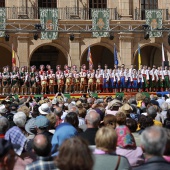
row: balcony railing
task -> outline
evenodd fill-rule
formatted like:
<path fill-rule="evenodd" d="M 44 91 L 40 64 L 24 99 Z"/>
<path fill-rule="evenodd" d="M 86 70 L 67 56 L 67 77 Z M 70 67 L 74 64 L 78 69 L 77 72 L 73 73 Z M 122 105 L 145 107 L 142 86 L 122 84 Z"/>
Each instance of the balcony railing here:
<path fill-rule="evenodd" d="M 140 9 L 136 8 L 135 10 L 134 19 L 137 20 L 145 20 L 146 19 L 145 16 L 145 9 Z M 167 9 L 162 9 L 163 11 L 163 20 L 169 20 L 170 18 L 169 10 Z"/>
<path fill-rule="evenodd" d="M 75 19 L 88 20 L 92 19 L 92 17 L 91 13 L 92 9 L 91 8 L 87 8 L 69 7 L 65 7 L 63 8 L 58 8 L 58 19 L 67 20 Z M 17 7 L 13 6 L 15 7 L 6 7 L 7 20 L 8 19 L 39 19 L 40 17 L 39 12 L 39 8 L 35 7 Z M 117 8 L 109 8 L 110 12 L 110 19 L 113 20 L 118 20 L 119 18 L 118 11 L 117 13 Z"/>

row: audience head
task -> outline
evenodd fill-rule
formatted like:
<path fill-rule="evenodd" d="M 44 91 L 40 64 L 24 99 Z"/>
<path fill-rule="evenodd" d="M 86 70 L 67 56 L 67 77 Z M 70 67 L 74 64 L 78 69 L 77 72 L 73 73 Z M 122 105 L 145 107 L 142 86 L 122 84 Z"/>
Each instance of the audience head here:
<path fill-rule="evenodd" d="M 37 129 L 44 130 L 48 130 L 49 124 L 49 119 L 48 121 L 47 117 L 40 115 L 41 116 L 37 116 L 35 119 L 35 125 Z"/>
<path fill-rule="evenodd" d="M 88 128 L 97 128 L 99 126 L 100 120 L 100 115 L 94 110 L 90 110 L 87 114 L 85 118 L 86 122 Z"/>
<path fill-rule="evenodd" d="M 58 107 L 57 106 L 54 110 L 54 114 L 60 118 L 61 118 L 61 117 L 63 114 L 62 108 Z"/>
<path fill-rule="evenodd" d="M 65 122 L 69 123 L 76 128 L 78 127 L 79 122 L 77 114 L 74 112 L 70 112 L 66 115 L 65 120 Z"/>
<path fill-rule="evenodd" d="M 48 136 L 46 136 L 42 134 L 37 134 L 39 135 L 36 135 L 33 141 L 33 148 L 35 153 L 39 156 L 46 157 L 50 155 L 51 149 L 51 143 L 47 137 Z"/>
<path fill-rule="evenodd" d="M 126 117 L 125 113 L 121 112 L 117 112 L 116 115 L 117 124 L 120 125 L 125 125 L 126 123 Z"/>
<path fill-rule="evenodd" d="M 152 126 L 147 128 L 146 128 L 141 135 L 141 145 L 144 150 L 144 151 L 146 154 L 146 155 L 151 157 L 154 156 L 162 156 L 164 152 L 167 140 L 167 136 L 165 131 L 162 127 L 156 126 Z"/>
<path fill-rule="evenodd" d="M 168 109 L 168 103 L 164 102 L 163 102 L 161 106 L 161 107 L 163 111 L 167 111 Z"/>
<path fill-rule="evenodd" d="M 103 123 L 104 121 L 104 126 L 109 126 L 115 129 L 116 127 L 116 116 L 109 114 L 107 114 L 104 118 Z"/>
<path fill-rule="evenodd" d="M 154 125 L 153 119 L 149 116 L 141 115 L 139 121 L 139 125 L 140 129 L 145 129 L 146 128 Z"/>
<path fill-rule="evenodd" d="M 167 136 L 166 148 L 165 149 L 164 155 L 166 155 L 170 156 L 170 129 L 165 128 L 165 129 Z"/>
<path fill-rule="evenodd" d="M 26 116 L 24 112 L 18 112 L 14 115 L 13 120 L 16 126 L 21 127 L 21 128 L 25 127 L 26 120 L 27 120 Z"/>
<path fill-rule="evenodd" d="M 11 143 L 4 139 L 0 139 L 0 169 L 3 170 L 12 170 L 14 166 L 15 162 L 15 153 L 13 149 Z"/>
<path fill-rule="evenodd" d="M 34 107 L 33 105 L 32 113 L 31 114 L 33 118 L 37 118 L 35 117 L 39 116 L 39 114 L 40 114 L 38 109 L 39 107 L 39 105 L 35 105 Z"/>
<path fill-rule="evenodd" d="M 26 106 L 22 105 L 24 106 L 22 106 L 16 111 L 21 112 L 25 113 L 26 117 L 29 117 L 30 109 Z"/>
<path fill-rule="evenodd" d="M 103 127 L 101 128 L 97 131 L 95 139 L 96 147 L 106 152 L 109 152 L 110 153 L 116 150 L 117 140 L 117 136 L 116 132 L 112 127 L 106 126 L 107 127 Z"/>
<path fill-rule="evenodd" d="M 147 110 L 148 117 L 149 116 L 153 118 L 151 119 L 155 119 L 155 118 L 157 114 L 157 110 L 154 106 L 150 106 Z"/>
<path fill-rule="evenodd" d="M 126 120 L 126 125 L 129 129 L 131 132 L 131 133 L 136 132 L 137 128 L 137 123 L 134 119 L 130 118 Z"/>
<path fill-rule="evenodd" d="M 78 137 L 72 137 L 74 138 L 70 138 L 64 141 L 62 145 L 60 146 L 59 150 L 59 154 L 56 160 L 57 167 L 60 169 L 65 170 L 75 169 L 76 170 L 92 170 L 93 168 L 93 159 L 91 151 L 88 146 L 88 145 L 85 140 L 82 139 Z"/>
<path fill-rule="evenodd" d="M 50 113 L 46 115 L 46 116 L 49 121 L 49 129 L 54 129 L 56 124 L 57 118 L 56 120 L 56 115 L 54 113 Z"/>
<path fill-rule="evenodd" d="M 5 134 L 9 127 L 9 124 L 8 119 L 2 116 L 0 118 L 0 134 Z"/>

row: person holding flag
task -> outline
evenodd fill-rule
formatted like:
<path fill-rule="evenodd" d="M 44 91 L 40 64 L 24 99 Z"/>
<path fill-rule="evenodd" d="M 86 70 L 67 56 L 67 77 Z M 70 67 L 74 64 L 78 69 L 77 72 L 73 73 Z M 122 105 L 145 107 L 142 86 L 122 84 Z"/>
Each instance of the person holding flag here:
<path fill-rule="evenodd" d="M 16 53 L 14 49 L 14 45 L 12 43 L 12 67 L 15 67 L 16 65 Z"/>
<path fill-rule="evenodd" d="M 140 69 L 141 65 L 141 60 L 140 47 L 138 43 L 138 68 L 140 71 L 141 67 Z"/>

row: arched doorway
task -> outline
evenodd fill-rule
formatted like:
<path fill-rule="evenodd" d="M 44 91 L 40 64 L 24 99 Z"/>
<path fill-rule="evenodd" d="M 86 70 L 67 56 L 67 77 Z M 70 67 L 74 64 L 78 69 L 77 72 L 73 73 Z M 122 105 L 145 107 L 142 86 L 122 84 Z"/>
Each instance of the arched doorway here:
<path fill-rule="evenodd" d="M 162 50 L 160 48 L 150 45 L 146 46 L 145 46 L 140 49 L 141 55 L 141 63 L 142 65 L 146 65 L 152 67 L 154 65 L 158 66 L 157 67 L 162 65 Z M 134 63 L 136 66 L 137 68 L 138 66 L 138 53 L 137 51 L 135 55 L 135 59 Z M 165 54 L 165 58 L 167 58 L 166 53 Z"/>
<path fill-rule="evenodd" d="M 114 66 L 114 56 L 112 52 L 107 48 L 103 46 L 99 45 L 95 45 L 90 47 L 91 51 L 92 58 L 94 67 L 96 69 L 98 64 L 100 63 L 103 68 L 105 63 L 106 64 L 108 65 L 108 68 L 113 68 Z M 88 49 L 88 47 L 82 56 L 81 61 L 81 65 L 83 64 L 87 64 L 86 65 L 88 69 L 88 64 L 89 66 L 87 59 Z"/>
<path fill-rule="evenodd" d="M 30 66 L 35 65 L 39 70 L 39 66 L 42 64 L 45 65 L 45 66 L 49 64 L 54 71 L 56 70 L 56 65 L 61 65 L 62 69 L 66 63 L 67 65 L 68 63 L 68 62 L 65 55 L 64 55 L 62 51 L 55 47 L 50 45 L 44 45 L 46 46 L 42 46 L 37 49 L 33 54 L 30 61 Z"/>
<path fill-rule="evenodd" d="M 3 67 L 8 65 L 11 69 L 12 65 L 12 54 L 9 50 L 2 46 L 0 46 L 0 52 L 1 50 L 0 55 L 0 60 L 1 58 L 0 66 L 0 70 L 1 72 Z"/>

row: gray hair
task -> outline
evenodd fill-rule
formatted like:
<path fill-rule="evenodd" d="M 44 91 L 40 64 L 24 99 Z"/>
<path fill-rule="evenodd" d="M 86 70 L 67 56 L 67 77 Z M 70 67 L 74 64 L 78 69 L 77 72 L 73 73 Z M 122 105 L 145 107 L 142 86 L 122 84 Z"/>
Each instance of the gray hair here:
<path fill-rule="evenodd" d="M 157 114 L 157 111 L 155 107 L 154 106 L 150 106 L 147 110 L 148 117 L 149 116 L 151 116 L 154 120 Z"/>
<path fill-rule="evenodd" d="M 164 102 L 163 102 L 161 106 L 161 107 L 163 111 L 167 111 L 168 109 L 168 103 Z"/>
<path fill-rule="evenodd" d="M 72 103 L 71 102 L 68 106 L 68 110 L 69 110 L 74 106 L 76 105 Z"/>
<path fill-rule="evenodd" d="M 98 126 L 100 122 L 100 115 L 95 111 L 97 110 L 91 109 L 90 109 L 87 114 L 85 118 L 89 124 L 93 126 L 94 127 L 98 127 Z"/>
<path fill-rule="evenodd" d="M 0 134 L 5 134 L 9 127 L 9 123 L 8 119 L 2 116 L 0 118 Z"/>
<path fill-rule="evenodd" d="M 78 116 L 79 114 L 79 110 L 76 106 L 72 106 L 72 107 L 68 109 L 68 112 L 75 112 Z"/>
<path fill-rule="evenodd" d="M 26 119 L 27 119 L 25 113 L 23 112 L 18 112 L 14 115 L 13 120 L 16 125 L 16 126 L 21 127 L 25 127 Z"/>
<path fill-rule="evenodd" d="M 141 135 L 141 144 L 144 149 L 146 154 L 157 156 L 162 156 L 164 152 L 167 140 L 167 135 L 165 131 L 162 127 L 156 126 L 153 126 L 146 128 Z"/>

